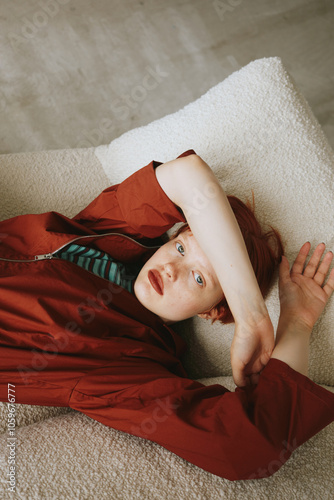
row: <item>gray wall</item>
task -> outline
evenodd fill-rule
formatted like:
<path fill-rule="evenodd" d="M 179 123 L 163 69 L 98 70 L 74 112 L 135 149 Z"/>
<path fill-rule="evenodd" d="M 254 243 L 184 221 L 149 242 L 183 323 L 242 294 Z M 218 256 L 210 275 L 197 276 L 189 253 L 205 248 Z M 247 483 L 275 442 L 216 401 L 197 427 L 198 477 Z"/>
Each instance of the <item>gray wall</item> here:
<path fill-rule="evenodd" d="M 2 0 L 0 18 L 0 153 L 5 153 L 94 146 L 108 143 L 126 131 L 176 111 L 197 98 L 232 73 L 254 59 L 271 56 L 280 56 L 286 67 L 309 102 L 334 149 L 334 0 L 328 0 L 100 0 Z"/>

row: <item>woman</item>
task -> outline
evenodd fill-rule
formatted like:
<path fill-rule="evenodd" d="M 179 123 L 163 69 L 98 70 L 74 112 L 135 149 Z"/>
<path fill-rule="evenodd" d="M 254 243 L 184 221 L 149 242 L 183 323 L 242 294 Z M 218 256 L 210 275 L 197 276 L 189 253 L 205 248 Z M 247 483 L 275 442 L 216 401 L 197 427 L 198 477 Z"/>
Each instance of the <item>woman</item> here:
<path fill-rule="evenodd" d="M 1 370 L 0 401 L 7 401 L 7 383 L 15 385 L 16 403 L 71 407 L 111 427 L 152 440 L 206 470 L 232 480 L 269 475 L 274 472 L 272 465 L 279 458 L 280 467 L 295 448 L 333 420 L 334 396 L 294 369 L 295 359 L 290 356 L 291 329 L 296 327 L 299 344 L 305 342 L 301 332 L 312 325 L 321 311 L 319 305 L 305 323 L 296 321 L 310 311 L 309 303 L 297 306 L 299 294 L 287 278 L 287 264 L 284 257 L 281 264 L 282 304 L 286 304 L 285 296 L 293 297 L 293 308 L 285 305 L 282 311 L 276 348 L 272 326 L 259 285 L 253 270 L 245 243 L 228 199 L 208 165 L 191 149 L 168 163 L 152 162 L 118 185 L 109 187 L 72 219 L 54 212 L 16 217 L 0 223 L 0 230 L 4 237 L 0 249 L 0 278 L 1 300 L 0 336 L 3 364 Z M 227 317 L 230 310 L 235 322 L 235 333 L 231 349 L 231 358 L 234 380 L 239 387 L 233 394 L 218 384 L 206 387 L 188 378 L 180 360 L 186 345 L 169 325 L 196 314 L 213 319 Z M 162 246 L 161 236 L 177 222 L 187 222 L 191 228 Z M 319 278 L 329 267 L 331 256 L 329 252 L 314 277 L 302 275 L 320 288 Z M 327 283 L 321 290 L 327 295 L 320 302 L 324 304 L 332 293 L 334 277 L 332 272 Z M 309 249 L 307 245 L 302 248 L 296 270 L 300 278 L 300 263 Z M 309 264 L 318 267 L 320 250 L 316 251 Z M 266 267 L 272 274 L 279 249 Z M 302 411 L 295 411 L 296 386 Z M 307 422 L 300 422 L 305 407 L 309 416 Z M 303 295 L 305 286 L 302 280 L 300 287 Z"/>

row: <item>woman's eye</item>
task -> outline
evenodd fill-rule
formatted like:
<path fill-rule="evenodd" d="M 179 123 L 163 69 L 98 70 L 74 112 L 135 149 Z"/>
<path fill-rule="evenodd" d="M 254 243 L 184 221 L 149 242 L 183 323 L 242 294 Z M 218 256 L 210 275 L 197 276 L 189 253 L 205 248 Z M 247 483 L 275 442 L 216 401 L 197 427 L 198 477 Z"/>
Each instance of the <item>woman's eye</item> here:
<path fill-rule="evenodd" d="M 176 247 L 178 251 L 178 252 L 182 254 L 182 251 L 184 254 L 184 249 L 182 245 L 180 243 L 176 243 Z"/>
<path fill-rule="evenodd" d="M 195 276 L 195 280 L 199 285 L 203 286 L 204 283 L 203 282 L 202 278 L 199 274 L 195 272 L 194 274 Z"/>
<path fill-rule="evenodd" d="M 204 285 L 204 283 L 202 278 L 201 275 L 195 272 L 194 271 L 194 275 L 196 283 L 200 285 L 202 288 Z M 178 242 L 176 242 L 176 245 L 177 251 L 183 255 L 185 251 L 183 245 Z"/>

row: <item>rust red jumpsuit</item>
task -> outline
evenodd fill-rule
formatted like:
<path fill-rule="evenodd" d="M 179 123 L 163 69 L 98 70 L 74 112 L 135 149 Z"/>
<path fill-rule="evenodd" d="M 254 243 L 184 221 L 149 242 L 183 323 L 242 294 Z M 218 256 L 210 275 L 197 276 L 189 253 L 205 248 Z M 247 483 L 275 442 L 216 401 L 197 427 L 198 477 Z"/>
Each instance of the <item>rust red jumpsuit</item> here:
<path fill-rule="evenodd" d="M 296 448 L 334 420 L 334 395 L 275 358 L 270 360 L 262 373 L 258 385 L 231 392 L 220 385 L 205 386 L 188 378 L 180 359 L 186 348 L 185 342 L 153 313 L 144 308 L 130 292 L 68 261 L 47 257 L 71 241 L 105 251 L 120 262 L 145 262 L 163 242 L 161 236 L 177 222 L 186 222 L 183 214 L 164 193 L 156 179 L 154 170 L 161 162 L 152 161 L 121 183 L 106 189 L 75 217 L 69 218 L 55 212 L 19 216 L 0 222 L 0 401 L 8 402 L 8 383 L 15 385 L 16 403 L 51 406 L 69 406 L 108 426 L 155 442 L 190 462 L 214 474 L 232 480 L 266 477 L 276 472 Z M 179 156 L 190 154 L 192 149 Z"/>

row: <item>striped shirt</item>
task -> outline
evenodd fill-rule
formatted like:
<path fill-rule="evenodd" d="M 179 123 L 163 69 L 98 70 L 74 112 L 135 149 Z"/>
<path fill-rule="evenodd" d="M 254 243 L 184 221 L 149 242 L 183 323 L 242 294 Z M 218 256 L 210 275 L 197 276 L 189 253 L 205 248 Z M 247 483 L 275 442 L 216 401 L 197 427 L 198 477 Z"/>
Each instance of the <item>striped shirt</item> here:
<path fill-rule="evenodd" d="M 54 254 L 58 258 L 70 261 L 87 270 L 120 286 L 133 293 L 134 282 L 139 273 L 142 266 L 135 264 L 124 264 L 118 261 L 116 261 L 108 254 L 99 250 L 73 244 L 70 244 Z"/>

